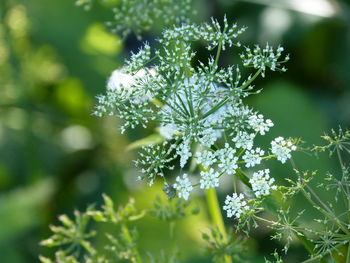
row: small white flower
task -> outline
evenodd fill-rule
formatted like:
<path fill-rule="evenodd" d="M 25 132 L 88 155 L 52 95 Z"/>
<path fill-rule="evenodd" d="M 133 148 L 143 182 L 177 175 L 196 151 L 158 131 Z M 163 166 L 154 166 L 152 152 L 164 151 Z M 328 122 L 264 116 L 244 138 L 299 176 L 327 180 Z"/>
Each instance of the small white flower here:
<path fill-rule="evenodd" d="M 209 171 L 205 172 L 202 171 L 200 174 L 201 175 L 200 184 L 200 188 L 203 189 L 207 189 L 217 187 L 219 186 L 219 174 L 218 172 L 214 172 L 214 170 L 212 167 Z"/>
<path fill-rule="evenodd" d="M 174 134 L 177 132 L 178 127 L 174 124 L 167 124 L 164 126 L 160 126 L 159 131 L 160 134 L 167 139 L 172 139 Z"/>
<path fill-rule="evenodd" d="M 244 197 L 242 193 L 238 195 L 236 194 L 238 193 L 233 193 L 232 196 L 226 196 L 225 204 L 223 207 L 223 208 L 227 213 L 227 217 L 230 218 L 233 216 L 239 219 L 244 210 L 249 210 L 249 206 L 248 206 L 246 201 L 243 200 Z"/>
<path fill-rule="evenodd" d="M 280 67 L 282 63 L 289 60 L 288 56 L 285 57 L 284 62 L 280 61 L 281 56 L 284 49 L 280 46 L 275 50 L 267 44 L 266 46 L 262 48 L 256 45 L 253 50 L 248 47 L 246 48 L 245 53 L 240 56 L 243 61 L 243 66 L 251 66 L 257 69 L 262 69 L 262 77 L 266 77 L 265 76 L 266 67 L 273 71 L 278 70 L 284 72 L 284 67 Z"/>
<path fill-rule="evenodd" d="M 188 140 L 185 140 L 179 145 L 176 151 L 176 152 L 180 157 L 180 167 L 183 168 L 187 162 L 188 160 L 192 155 Z"/>
<path fill-rule="evenodd" d="M 156 75 L 156 71 L 152 68 L 147 70 L 145 69 L 141 69 L 134 75 L 126 73 L 126 68 L 121 68 L 123 69 L 118 69 L 113 71 L 107 82 L 107 90 L 112 90 L 117 92 L 118 96 L 123 99 L 129 99 L 136 90 L 135 85 L 138 79 L 145 78 L 147 74 L 154 76 Z M 152 99 L 151 98 L 151 95 L 147 92 L 142 92 L 139 97 L 140 102 Z"/>
<path fill-rule="evenodd" d="M 254 115 L 250 116 L 248 120 L 248 124 L 257 132 L 258 132 L 262 135 L 265 135 L 266 132 L 269 131 L 270 127 L 271 127 L 274 125 L 270 119 L 268 119 L 264 121 L 264 118 L 262 114 L 258 114 L 260 115 Z"/>
<path fill-rule="evenodd" d="M 270 170 L 268 169 L 264 169 L 266 170 L 261 170 L 253 174 L 251 179 L 248 181 L 252 184 L 252 189 L 256 197 L 262 196 L 269 195 L 271 189 L 274 190 L 278 187 L 272 184 L 275 182 L 274 178 L 270 178 L 269 173 L 270 175 Z"/>
<path fill-rule="evenodd" d="M 218 132 L 217 134 L 216 130 L 210 128 L 206 128 L 201 134 L 203 136 L 199 138 L 199 141 L 201 145 L 208 147 L 210 147 L 217 141 L 218 137 Z"/>
<path fill-rule="evenodd" d="M 178 192 L 178 197 L 183 199 L 188 200 L 189 195 L 190 193 L 193 189 L 193 187 L 189 179 L 187 174 L 183 174 L 182 179 L 181 176 L 176 177 L 176 182 L 173 186 Z"/>
<path fill-rule="evenodd" d="M 252 149 L 253 145 L 253 141 L 255 136 L 254 134 L 250 134 L 244 131 L 239 131 L 236 136 L 231 140 L 236 144 L 234 145 L 238 148 L 248 149 L 248 150 Z"/>
<path fill-rule="evenodd" d="M 287 162 L 285 161 L 291 158 L 291 152 L 296 150 L 296 146 L 290 141 L 285 140 L 283 137 L 276 137 L 271 143 L 271 149 L 272 153 L 276 155 L 277 159 L 282 163 L 283 163 Z"/>
<path fill-rule="evenodd" d="M 220 150 L 216 151 L 216 155 L 220 162 L 218 165 L 222 170 L 224 172 L 230 175 L 233 174 L 238 167 L 237 163 L 238 159 L 239 158 L 235 156 L 236 152 L 236 150 L 230 147 L 228 143 L 226 143 L 224 148 Z"/>
<path fill-rule="evenodd" d="M 125 73 L 123 69 L 119 69 L 113 71 L 107 82 L 107 89 L 109 90 L 113 90 L 122 91 L 122 89 L 126 90 L 124 92 L 127 94 L 131 93 L 130 86 L 135 82 L 135 78 L 130 74 Z"/>
<path fill-rule="evenodd" d="M 260 164 L 262 159 L 262 158 L 260 157 L 264 155 L 264 151 L 262 149 L 258 148 L 255 149 L 247 150 L 243 156 L 244 157 L 242 157 L 245 162 L 245 165 L 248 169 L 249 167 L 253 167 L 256 165 Z"/>
<path fill-rule="evenodd" d="M 197 164 L 201 164 L 205 169 L 207 169 L 213 164 L 217 161 L 215 153 L 211 151 L 205 150 L 201 152 L 197 152 L 196 155 Z"/>

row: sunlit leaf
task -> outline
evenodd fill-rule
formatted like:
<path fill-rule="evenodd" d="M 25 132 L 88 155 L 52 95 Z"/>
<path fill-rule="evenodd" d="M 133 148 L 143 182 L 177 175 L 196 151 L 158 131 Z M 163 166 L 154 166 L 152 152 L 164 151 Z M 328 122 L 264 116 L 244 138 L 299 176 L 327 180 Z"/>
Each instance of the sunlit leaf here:
<path fill-rule="evenodd" d="M 142 139 L 135 141 L 132 143 L 128 145 L 127 150 L 131 150 L 139 148 L 143 146 L 145 146 L 153 144 L 157 144 L 161 143 L 164 139 L 164 138 L 162 135 L 158 134 L 153 134 L 151 135 L 146 137 Z"/>

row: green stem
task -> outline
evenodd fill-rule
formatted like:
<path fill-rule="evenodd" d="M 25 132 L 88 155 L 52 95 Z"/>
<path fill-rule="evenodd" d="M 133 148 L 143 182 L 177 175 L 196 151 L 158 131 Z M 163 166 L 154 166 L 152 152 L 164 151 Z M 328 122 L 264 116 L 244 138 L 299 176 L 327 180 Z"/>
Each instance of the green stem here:
<path fill-rule="evenodd" d="M 303 263 L 309 263 L 318 261 L 324 256 L 320 255 L 318 255 L 302 262 Z"/>
<path fill-rule="evenodd" d="M 218 62 L 220 55 L 222 47 L 222 42 L 220 41 L 217 51 L 216 57 L 214 63 L 215 66 L 219 65 L 218 64 Z"/>
<path fill-rule="evenodd" d="M 246 82 L 245 85 L 244 84 L 241 88 L 242 90 L 246 88 L 259 76 L 262 71 L 262 69 L 259 69 L 253 76 L 253 77 Z"/>
<path fill-rule="evenodd" d="M 227 234 L 223 219 L 218 200 L 215 188 L 211 188 L 206 190 L 206 194 L 207 202 L 210 214 L 214 225 L 217 226 L 224 239 L 227 240 Z M 224 258 L 224 262 L 227 263 L 232 263 L 232 259 L 229 255 L 225 255 Z"/>
<path fill-rule="evenodd" d="M 302 263 L 320 262 L 328 262 L 323 258 L 331 252 L 328 251 L 326 252 L 325 252 L 310 258 L 306 260 L 301 262 Z M 339 244 L 330 249 L 332 251 L 337 249 L 341 246 L 343 245 L 341 244 Z M 346 263 L 348 263 L 347 261 Z"/>
<path fill-rule="evenodd" d="M 347 254 L 346 263 L 350 263 L 350 242 L 348 245 L 348 249 Z"/>
<path fill-rule="evenodd" d="M 347 209 L 348 213 L 348 221 L 350 224 L 350 212 L 349 214 L 350 206 L 350 198 L 348 198 L 350 191 L 348 184 L 345 184 L 345 190 L 342 188 L 343 189 L 342 194 L 344 199 L 345 205 Z M 344 171 L 345 167 L 343 162 L 339 147 L 337 147 L 336 150 L 338 158 L 341 167 L 342 175 L 342 179 L 341 177 L 342 183 L 344 180 Z M 348 263 L 348 261 L 346 262 Z M 344 193 L 345 192 L 345 195 Z"/>
<path fill-rule="evenodd" d="M 349 234 L 349 232 L 342 224 L 339 220 L 333 213 L 332 211 L 327 211 L 322 208 L 312 200 L 308 193 L 303 189 L 301 189 L 301 191 L 306 199 L 307 199 L 312 206 L 313 206 L 320 212 L 327 217 L 337 225 L 344 233 Z"/>

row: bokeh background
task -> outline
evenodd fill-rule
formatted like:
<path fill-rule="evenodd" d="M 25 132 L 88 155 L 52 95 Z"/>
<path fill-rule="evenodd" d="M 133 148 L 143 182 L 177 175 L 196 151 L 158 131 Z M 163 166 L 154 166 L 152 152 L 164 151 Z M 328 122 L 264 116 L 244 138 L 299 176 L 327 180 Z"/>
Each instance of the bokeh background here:
<path fill-rule="evenodd" d="M 96 95 L 104 91 L 107 78 L 112 71 L 122 65 L 124 59 L 141 44 L 132 35 L 124 42 L 105 27 L 104 22 L 112 19 L 111 3 L 97 4 L 88 12 L 74 5 L 74 0 L 0 0 L 0 248 L 1 262 L 21 263 L 38 262 L 37 255 L 50 253 L 37 244 L 49 235 L 48 225 L 57 222 L 57 215 L 64 213 L 72 214 L 73 209 L 85 209 L 89 203 L 101 203 L 101 193 L 108 193 L 117 204 L 125 203 L 129 196 L 134 196 L 139 207 L 149 207 L 157 193 L 162 195 L 160 186 L 149 188 L 135 180 L 138 174 L 131 161 L 136 156 L 136 152 L 126 150 L 127 144 L 154 132 L 140 129 L 121 136 L 118 130 L 118 120 L 114 118 L 99 119 L 91 115 Z M 230 20 L 249 27 L 241 39 L 244 45 L 271 43 L 276 46 L 280 43 L 291 56 L 287 74 L 273 73 L 255 83 L 265 90 L 259 95 L 248 99 L 247 103 L 255 107 L 274 121 L 275 125 L 262 144 L 279 135 L 286 137 L 300 137 L 310 145 L 320 142 L 320 135 L 332 128 L 349 127 L 350 121 L 350 3 L 344 0 L 248 0 L 244 1 L 228 0 L 196 0 L 193 7 L 198 10 L 194 21 L 207 21 L 211 15 L 221 19 L 225 13 Z M 178 224 L 176 233 L 183 262 L 211 262 L 203 252 L 200 232 L 208 228 L 209 218 L 202 197 L 198 196 L 194 201 L 201 209 L 201 214 L 183 220 Z M 172 245 L 169 239 L 167 225 L 148 217 L 140 225 L 140 245 L 143 251 L 149 250 L 155 252 L 169 249 Z M 251 262 L 260 262 L 281 244 L 268 239 L 269 230 L 263 227 L 253 233 L 249 254 Z M 319 160 L 300 152 L 296 157 L 296 164 L 303 169 L 324 171 L 335 169 L 334 161 L 322 155 Z M 279 182 L 283 182 L 283 178 L 291 174 L 277 162 L 270 162 L 270 168 Z M 288 262 L 299 262 L 306 252 L 295 242 Z M 226 52 L 221 62 L 225 65 L 235 62 L 235 54 Z M 144 39 L 152 40 L 160 31 L 156 29 L 144 35 Z M 299 202 L 297 206 L 291 202 L 292 209 L 303 208 L 303 202 Z M 309 218 L 316 214 L 310 208 L 306 207 Z M 231 189 L 222 189 L 220 199 Z M 203 52 L 203 47 L 197 45 L 198 52 Z"/>

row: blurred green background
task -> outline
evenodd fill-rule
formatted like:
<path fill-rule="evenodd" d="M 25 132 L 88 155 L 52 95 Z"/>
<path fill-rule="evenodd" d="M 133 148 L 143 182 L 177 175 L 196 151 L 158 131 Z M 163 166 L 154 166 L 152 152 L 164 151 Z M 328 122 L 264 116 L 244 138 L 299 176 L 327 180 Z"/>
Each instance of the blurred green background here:
<path fill-rule="evenodd" d="M 120 67 L 130 51 L 135 50 L 142 44 L 131 35 L 123 44 L 118 36 L 110 34 L 103 23 L 113 17 L 108 1 L 103 5 L 96 4 L 89 13 L 75 6 L 73 0 L 0 0 L 0 230 L 0 261 L 13 263 L 38 262 L 37 255 L 48 252 L 37 244 L 49 235 L 48 225 L 57 222 L 57 215 L 64 213 L 72 214 L 73 209 L 84 209 L 89 203 L 101 203 L 101 193 L 107 193 L 119 204 L 125 203 L 130 195 L 135 197 L 138 207 L 149 207 L 157 194 L 162 194 L 160 185 L 150 188 L 135 180 L 138 174 L 131 161 L 136 156 L 136 152 L 128 152 L 125 148 L 131 142 L 149 134 L 153 131 L 139 129 L 122 136 L 118 130 L 118 120 L 114 118 L 99 119 L 91 115 L 96 95 L 104 91 L 107 77 L 116 68 Z M 221 18 L 226 14 L 230 20 L 249 27 L 241 42 L 246 45 L 271 43 L 276 46 L 281 43 L 292 57 L 286 74 L 272 73 L 257 82 L 257 86 L 264 89 L 262 94 L 248 99 L 249 103 L 274 121 L 275 126 L 261 143 L 265 144 L 276 136 L 300 137 L 310 145 L 320 142 L 319 136 L 333 127 L 349 127 L 350 121 L 350 6 L 348 1 L 332 0 L 256 0 L 246 1 L 224 0 L 196 0 L 193 5 L 198 11 L 195 21 L 206 21 L 211 16 Z M 194 202 L 202 208 L 200 215 L 183 220 L 179 224 L 176 231 L 183 262 L 210 262 L 209 258 L 203 254 L 201 234 L 209 225 L 209 217 L 200 195 Z M 147 217 L 140 225 L 140 245 L 143 250 L 160 251 L 170 248 L 167 225 Z M 261 262 L 280 244 L 268 240 L 269 229 L 261 228 L 254 233 L 249 254 L 252 262 Z M 334 162 L 324 156 L 317 160 L 300 152 L 295 158 L 300 169 L 334 170 Z M 287 169 L 276 162 L 270 161 L 269 166 L 280 183 L 289 174 Z M 298 262 L 305 254 L 299 245 L 295 244 L 288 262 Z M 235 54 L 226 51 L 221 62 L 225 65 L 235 62 Z M 151 40 L 159 34 L 159 28 L 144 35 L 145 40 Z M 222 189 L 220 198 L 233 189 Z M 204 49 L 198 45 L 199 56 Z M 315 215 L 311 210 L 309 216 Z"/>

